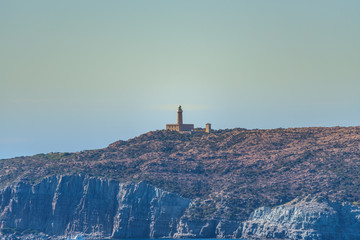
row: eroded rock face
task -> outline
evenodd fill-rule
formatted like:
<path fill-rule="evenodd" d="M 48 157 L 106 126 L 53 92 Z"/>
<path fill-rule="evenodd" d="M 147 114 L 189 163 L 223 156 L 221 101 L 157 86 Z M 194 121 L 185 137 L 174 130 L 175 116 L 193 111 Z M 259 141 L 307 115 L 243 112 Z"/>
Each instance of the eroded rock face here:
<path fill-rule="evenodd" d="M 360 239 L 360 208 L 354 205 L 315 198 L 297 199 L 286 204 L 271 208 L 263 207 L 256 209 L 246 221 L 235 220 L 208 216 L 204 218 L 194 217 L 193 208 L 195 201 L 164 191 L 144 182 L 137 183 L 121 183 L 104 179 L 74 175 L 70 176 L 55 176 L 46 178 L 37 184 L 20 183 L 0 190 L 0 215 L 1 229 L 11 229 L 37 231 L 54 239 L 79 233 L 87 237 L 118 238 L 228 238 L 261 239 L 349 240 Z M 17 239 L 11 235 L 7 234 L 8 239 Z M 34 238 L 28 239 L 38 239 L 36 233 Z"/>
<path fill-rule="evenodd" d="M 1 228 L 18 229 L 32 229 L 51 235 L 69 235 L 76 232 L 91 234 L 101 233 L 102 237 L 131 238 L 149 237 L 154 238 L 172 236 L 176 231 L 179 220 L 190 203 L 190 200 L 154 187 L 144 182 L 138 184 L 130 183 L 120 183 L 97 178 L 89 178 L 76 175 L 74 176 L 57 176 L 46 178 L 38 184 L 33 185 L 22 183 L 8 187 L 0 191 L 0 214 Z"/>
<path fill-rule="evenodd" d="M 252 213 L 248 221 L 243 222 L 242 236 L 246 238 L 286 239 L 301 239 L 308 240 L 317 239 L 321 240 L 332 239 L 342 239 L 346 240 L 355 239 L 360 239 L 360 211 L 359 207 L 353 205 L 314 198 L 309 198 L 301 200 L 295 200 L 289 203 L 273 208 L 263 207 L 259 208 Z"/>

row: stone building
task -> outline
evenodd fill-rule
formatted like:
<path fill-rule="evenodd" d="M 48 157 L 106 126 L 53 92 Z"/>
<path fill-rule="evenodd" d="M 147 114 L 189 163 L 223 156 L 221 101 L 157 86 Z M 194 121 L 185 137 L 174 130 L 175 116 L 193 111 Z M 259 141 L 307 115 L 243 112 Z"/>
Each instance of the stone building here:
<path fill-rule="evenodd" d="M 166 124 L 166 130 L 177 131 L 181 132 L 182 131 L 192 131 L 194 128 L 194 124 L 184 124 L 183 121 L 183 117 L 182 115 L 183 111 L 181 107 L 181 105 L 179 105 L 177 113 L 177 124 Z"/>
<path fill-rule="evenodd" d="M 208 123 L 206 125 L 205 131 L 206 133 L 210 133 L 211 129 L 211 125 L 212 124 Z"/>
<path fill-rule="evenodd" d="M 183 114 L 182 116 L 183 111 L 181 107 L 181 105 L 179 105 L 177 112 L 177 124 L 166 124 L 166 130 L 182 132 L 186 131 L 190 131 L 190 132 L 194 130 L 194 124 L 184 124 L 183 121 Z M 204 130 L 201 131 L 204 131 L 208 133 L 211 131 L 211 124 L 207 122 L 206 127 Z"/>

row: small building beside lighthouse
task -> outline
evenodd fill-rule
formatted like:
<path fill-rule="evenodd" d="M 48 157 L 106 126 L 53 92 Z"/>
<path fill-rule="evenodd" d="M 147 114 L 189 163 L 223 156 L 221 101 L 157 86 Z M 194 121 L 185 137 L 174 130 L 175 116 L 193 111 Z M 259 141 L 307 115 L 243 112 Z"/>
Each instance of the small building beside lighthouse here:
<path fill-rule="evenodd" d="M 205 128 L 205 132 L 208 133 L 210 133 L 211 129 L 211 124 L 209 123 L 207 123 Z"/>
<path fill-rule="evenodd" d="M 182 131 L 192 131 L 194 128 L 194 124 L 184 124 L 183 121 L 183 111 L 181 107 L 181 105 L 179 105 L 177 112 L 177 124 L 166 124 L 166 130 L 177 131 L 181 132 Z"/>

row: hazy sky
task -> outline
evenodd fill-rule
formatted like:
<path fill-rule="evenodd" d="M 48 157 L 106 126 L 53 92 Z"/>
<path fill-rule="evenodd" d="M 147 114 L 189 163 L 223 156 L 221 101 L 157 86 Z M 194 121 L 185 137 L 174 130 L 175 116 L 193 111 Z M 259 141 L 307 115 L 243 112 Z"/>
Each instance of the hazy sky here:
<path fill-rule="evenodd" d="M 163 129 L 166 123 L 176 123 L 176 105 L 183 104 L 184 122 L 202 126 L 209 121 L 217 129 L 240 127 L 249 128 L 264 128 L 320 126 L 360 126 L 360 0 L 310 0 L 300 1 L 278 0 L 234 0 L 130 1 L 75 1 L 71 0 L 51 1 L 26 1 L 0 0 L 0 158 L 51 152 L 74 151 L 104 147 L 119 139 L 125 140 L 151 130 Z"/>

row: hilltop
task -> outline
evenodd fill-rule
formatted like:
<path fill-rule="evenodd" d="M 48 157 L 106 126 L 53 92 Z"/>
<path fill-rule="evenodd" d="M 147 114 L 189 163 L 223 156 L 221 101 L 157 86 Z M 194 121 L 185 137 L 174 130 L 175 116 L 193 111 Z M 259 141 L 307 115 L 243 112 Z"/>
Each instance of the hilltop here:
<path fill-rule="evenodd" d="M 0 160 L 0 185 L 4 186 L 22 181 L 31 183 L 41 181 L 44 177 L 63 174 L 67 175 L 78 174 L 89 176 L 104 177 L 115 180 L 133 182 L 145 181 L 157 187 L 194 200 L 193 217 L 219 216 L 234 219 L 244 219 L 256 208 L 262 206 L 274 206 L 288 202 L 296 198 L 311 195 L 323 196 L 333 200 L 349 202 L 359 202 L 360 198 L 360 127 L 320 127 L 316 128 L 302 128 L 255 130 L 240 129 L 216 130 L 209 134 L 200 132 L 191 134 L 184 134 L 165 130 L 149 132 L 127 141 L 117 141 L 102 149 L 85 151 L 74 153 L 53 153 Z"/>

